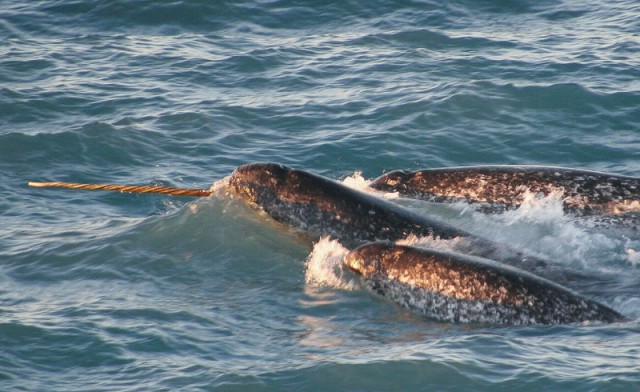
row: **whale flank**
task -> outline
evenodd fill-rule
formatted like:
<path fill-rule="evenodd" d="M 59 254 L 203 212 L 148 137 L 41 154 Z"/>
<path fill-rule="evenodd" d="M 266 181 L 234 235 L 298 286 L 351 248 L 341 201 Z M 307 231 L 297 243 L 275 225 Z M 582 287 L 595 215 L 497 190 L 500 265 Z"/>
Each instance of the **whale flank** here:
<path fill-rule="evenodd" d="M 502 265 L 491 260 L 454 253 L 378 242 L 363 245 L 350 252 L 346 257 L 346 264 L 362 276 L 368 287 L 373 291 L 404 307 L 421 313 L 430 319 L 443 322 L 511 325 L 555 324 L 596 321 L 605 322 L 623 321 L 624 317 L 612 309 L 550 281 L 518 269 Z"/>
<path fill-rule="evenodd" d="M 515 166 L 489 166 L 444 168 L 413 171 L 398 170 L 387 173 L 374 180 L 369 186 L 375 189 L 390 192 L 397 192 L 403 196 L 436 202 L 445 202 L 466 201 L 472 203 L 483 203 L 482 210 L 489 212 L 498 212 L 519 206 L 529 194 L 537 194 L 545 196 L 556 195 L 562 200 L 565 210 L 582 215 L 599 214 L 618 214 L 633 211 L 640 211 L 640 178 L 617 175 L 593 171 L 556 167 L 513 165 Z"/>

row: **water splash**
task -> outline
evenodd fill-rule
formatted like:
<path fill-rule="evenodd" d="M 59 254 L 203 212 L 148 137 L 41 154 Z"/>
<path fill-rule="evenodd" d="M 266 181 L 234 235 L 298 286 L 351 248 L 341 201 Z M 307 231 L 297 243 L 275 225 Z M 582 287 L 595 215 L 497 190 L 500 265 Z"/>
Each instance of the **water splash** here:
<path fill-rule="evenodd" d="M 231 176 L 226 176 L 221 179 L 216 181 L 211 185 L 210 190 L 212 193 L 212 195 L 218 195 L 225 192 L 228 189 L 229 183 Z"/>
<path fill-rule="evenodd" d="M 355 287 L 355 283 L 347 278 L 344 271 L 343 258 L 349 252 L 338 241 L 323 237 L 315 244 L 306 264 L 305 281 L 307 285 L 311 285 L 319 287 L 327 287 L 347 290 L 351 290 Z"/>
<path fill-rule="evenodd" d="M 563 198 L 563 192 L 559 190 L 551 193 L 545 196 L 535 192 L 527 191 L 523 194 L 523 199 L 522 203 L 517 209 L 508 211 L 502 214 L 505 219 L 505 223 L 512 224 L 522 221 L 541 224 L 554 224 L 566 222 L 570 219 L 564 213 Z"/>
<path fill-rule="evenodd" d="M 628 247 L 626 251 L 627 259 L 630 265 L 634 267 L 636 267 L 640 266 L 640 252 L 638 251 L 634 248 Z"/>
<path fill-rule="evenodd" d="M 444 239 L 429 237 L 428 236 L 422 237 L 416 236 L 412 234 L 407 237 L 403 239 L 396 241 L 396 244 L 401 245 L 412 246 L 437 249 L 445 251 L 455 251 L 455 246 L 460 240 L 459 238 L 449 239 Z"/>
<path fill-rule="evenodd" d="M 358 190 L 364 192 L 370 193 L 372 189 L 368 187 L 372 181 L 364 178 L 361 171 L 356 171 L 351 175 L 346 177 L 340 182 L 344 185 L 350 188 Z"/>
<path fill-rule="evenodd" d="M 340 181 L 342 184 L 350 188 L 366 193 L 374 195 L 386 199 L 397 199 L 401 197 L 399 192 L 387 192 L 378 190 L 370 187 L 370 185 L 374 180 L 364 178 L 361 171 L 356 171 L 351 175 L 346 177 Z"/>

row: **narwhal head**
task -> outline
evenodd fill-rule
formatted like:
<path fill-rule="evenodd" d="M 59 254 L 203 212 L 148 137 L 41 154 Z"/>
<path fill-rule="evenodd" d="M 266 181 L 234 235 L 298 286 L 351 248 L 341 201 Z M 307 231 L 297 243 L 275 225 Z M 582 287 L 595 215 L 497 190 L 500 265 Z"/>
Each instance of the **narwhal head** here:
<path fill-rule="evenodd" d="M 287 185 L 287 178 L 292 169 L 286 166 L 275 163 L 253 163 L 239 166 L 233 172 L 229 180 L 229 186 L 231 191 L 240 198 L 252 204 L 259 204 L 264 196 L 268 194 L 276 194 L 283 191 Z"/>
<path fill-rule="evenodd" d="M 255 163 L 239 166 L 230 177 L 228 183 L 230 193 L 255 208 L 262 210 L 276 220 L 306 231 L 316 231 L 321 234 L 339 235 L 340 238 L 352 236 L 346 232 L 344 220 L 353 213 L 352 202 L 354 191 L 330 179 L 308 172 L 273 163 Z M 355 215 L 364 215 L 360 213 Z"/>
<path fill-rule="evenodd" d="M 351 251 L 346 255 L 344 261 L 347 266 L 352 270 L 366 278 L 368 278 L 380 272 L 380 265 L 387 256 L 389 251 L 393 246 L 393 244 L 385 242 L 375 242 L 362 245 Z"/>
<path fill-rule="evenodd" d="M 230 175 L 229 184 L 231 192 L 248 202 L 266 208 L 271 202 L 300 204 L 307 203 L 317 205 L 324 209 L 331 209 L 336 203 L 346 188 L 327 178 L 308 172 L 295 169 L 278 163 L 253 163 L 240 166 Z"/>
<path fill-rule="evenodd" d="M 400 191 L 405 188 L 407 183 L 412 179 L 411 172 L 402 170 L 397 170 L 385 174 L 375 179 L 370 185 L 372 188 L 384 191 L 388 191 L 393 192 Z"/>

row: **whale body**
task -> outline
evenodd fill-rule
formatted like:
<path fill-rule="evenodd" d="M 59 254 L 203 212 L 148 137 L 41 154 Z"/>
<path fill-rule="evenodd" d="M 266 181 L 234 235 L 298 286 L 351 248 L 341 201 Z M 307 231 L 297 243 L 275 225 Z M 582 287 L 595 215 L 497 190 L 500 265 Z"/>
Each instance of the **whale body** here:
<path fill-rule="evenodd" d="M 372 188 L 388 192 L 398 192 L 403 196 L 436 202 L 450 202 L 462 200 L 473 203 L 485 203 L 484 211 L 495 212 L 519 206 L 524 200 L 527 194 L 537 194 L 547 196 L 553 193 L 561 197 L 565 209 L 579 214 L 614 214 L 640 210 L 640 178 L 617 175 L 593 171 L 556 167 L 515 165 L 513 166 L 489 166 L 444 168 L 413 171 L 393 171 L 380 176 L 370 184 Z"/>
<path fill-rule="evenodd" d="M 470 234 L 439 221 L 415 214 L 408 210 L 374 196 L 355 190 L 328 178 L 304 171 L 273 163 L 254 163 L 240 166 L 234 170 L 229 180 L 230 187 L 235 195 L 251 205 L 264 211 L 275 220 L 301 230 L 314 237 L 327 235 L 338 240 L 349 248 L 362 243 L 379 240 L 388 240 L 393 241 L 405 238 L 410 235 L 438 237 L 444 239 L 470 236 Z"/>
<path fill-rule="evenodd" d="M 554 280 L 566 282 L 576 289 L 590 279 L 579 272 L 560 267 L 534 256 L 528 255 L 507 245 L 496 243 L 428 217 L 416 214 L 405 208 L 375 196 L 355 190 L 328 178 L 305 171 L 274 163 L 255 163 L 238 166 L 229 178 L 227 187 L 231 194 L 252 206 L 265 212 L 276 221 L 299 230 L 312 237 L 328 236 L 337 240 L 350 250 L 366 242 L 402 240 L 411 235 L 418 237 L 429 237 L 452 240 L 453 250 L 506 263 Z"/>
<path fill-rule="evenodd" d="M 624 317 L 611 308 L 584 297 L 562 286 L 519 269 L 503 265 L 487 259 L 454 253 L 392 244 L 387 242 L 379 242 L 362 245 L 346 255 L 346 264 L 353 270 L 362 275 L 368 287 L 373 291 L 404 307 L 421 313 L 430 319 L 443 322 L 515 325 L 544 324 L 557 324 L 594 321 L 609 322 L 623 321 Z"/>

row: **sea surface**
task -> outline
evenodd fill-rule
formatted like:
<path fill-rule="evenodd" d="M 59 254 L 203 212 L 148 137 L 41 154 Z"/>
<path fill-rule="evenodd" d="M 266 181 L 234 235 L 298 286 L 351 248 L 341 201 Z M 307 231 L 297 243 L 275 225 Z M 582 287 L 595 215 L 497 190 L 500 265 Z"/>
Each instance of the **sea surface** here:
<path fill-rule="evenodd" d="M 514 211 L 489 216 L 462 203 L 447 206 L 392 198 L 407 208 L 603 279 L 590 295 L 630 318 L 622 323 L 516 327 L 435 323 L 372 294 L 339 261 L 345 249 L 328 239 L 315 242 L 222 195 L 206 198 L 29 188 L 26 182 L 49 180 L 208 188 L 246 162 L 272 161 L 321 174 L 366 190 L 367 182 L 390 170 L 493 164 L 557 165 L 640 177 L 640 3 L 634 0 L 294 1 L 0 0 L 0 391 L 388 391 L 553 391 L 627 391 L 640 389 L 640 233 L 637 227 L 592 223 L 565 215 L 557 200 L 537 199 Z"/>

